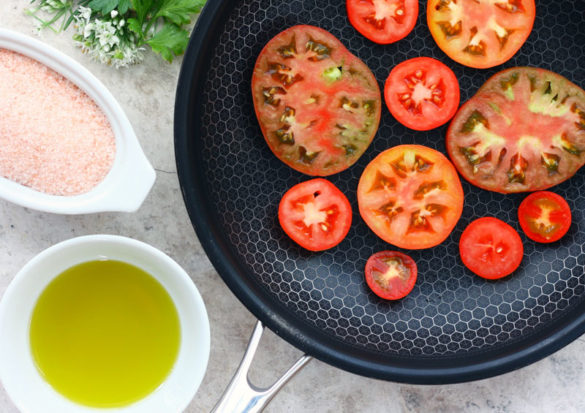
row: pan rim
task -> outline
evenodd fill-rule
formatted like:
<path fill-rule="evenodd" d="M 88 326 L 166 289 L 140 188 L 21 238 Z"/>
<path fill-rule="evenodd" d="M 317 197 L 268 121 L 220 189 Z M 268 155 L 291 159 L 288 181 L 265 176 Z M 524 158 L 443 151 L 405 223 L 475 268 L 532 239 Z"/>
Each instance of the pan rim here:
<path fill-rule="evenodd" d="M 223 19 L 237 0 L 217 0 L 208 2 L 202 11 L 193 32 L 182 64 L 177 87 L 174 118 L 174 145 L 178 177 L 185 205 L 199 241 L 215 269 L 232 292 L 252 314 L 283 339 L 302 351 L 328 364 L 362 376 L 413 384 L 443 384 L 458 383 L 488 378 L 518 369 L 538 361 L 567 345 L 585 333 L 585 302 L 562 316 L 553 328 L 532 334 L 513 343 L 480 353 L 476 352 L 439 359 L 420 357 L 416 359 L 396 356 L 380 358 L 372 351 L 344 342 L 324 333 L 306 321 L 294 316 L 290 310 L 279 304 L 249 278 L 245 270 L 233 253 L 214 219 L 214 212 L 206 202 L 205 181 L 199 165 L 191 159 L 191 144 L 197 136 L 198 110 L 192 111 L 190 105 L 200 93 L 208 66 L 214 29 L 221 26 Z"/>

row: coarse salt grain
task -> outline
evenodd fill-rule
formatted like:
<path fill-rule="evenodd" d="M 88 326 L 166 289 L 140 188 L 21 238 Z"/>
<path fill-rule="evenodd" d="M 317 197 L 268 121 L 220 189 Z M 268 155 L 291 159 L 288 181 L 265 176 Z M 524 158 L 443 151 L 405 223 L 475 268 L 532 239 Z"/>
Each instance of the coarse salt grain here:
<path fill-rule="evenodd" d="M 87 193 L 103 180 L 112 167 L 116 151 L 114 134 L 106 116 L 91 98 L 70 81 L 41 63 L 10 50 L 0 49 L 0 175 L 10 180 L 47 194 L 69 196 Z"/>

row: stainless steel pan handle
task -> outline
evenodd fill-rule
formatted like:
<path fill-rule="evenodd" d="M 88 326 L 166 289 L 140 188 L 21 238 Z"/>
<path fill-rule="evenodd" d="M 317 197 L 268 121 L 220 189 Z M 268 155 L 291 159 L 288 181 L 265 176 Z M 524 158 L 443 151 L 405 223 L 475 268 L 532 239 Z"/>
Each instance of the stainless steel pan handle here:
<path fill-rule="evenodd" d="M 249 343 L 243 358 L 234 376 L 224 392 L 221 398 L 213 409 L 211 413 L 254 413 L 261 412 L 268 404 L 280 389 L 299 371 L 313 358 L 307 355 L 302 356 L 287 372 L 272 385 L 267 388 L 260 388 L 251 383 L 248 376 L 249 370 L 265 327 L 258 321 L 251 336 Z"/>

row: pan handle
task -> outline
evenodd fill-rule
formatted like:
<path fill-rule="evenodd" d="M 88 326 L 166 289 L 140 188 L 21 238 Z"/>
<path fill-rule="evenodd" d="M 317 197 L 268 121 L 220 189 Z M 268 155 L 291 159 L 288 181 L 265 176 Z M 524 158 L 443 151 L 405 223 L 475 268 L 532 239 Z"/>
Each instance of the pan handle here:
<path fill-rule="evenodd" d="M 234 376 L 220 399 L 211 412 L 212 413 L 254 413 L 261 412 L 268 404 L 280 389 L 303 367 L 313 358 L 307 355 L 302 356 L 288 371 L 271 386 L 267 388 L 260 388 L 251 383 L 248 376 L 248 372 L 260 341 L 264 328 L 262 323 L 258 321 L 251 336 L 249 343 L 243 358 Z"/>

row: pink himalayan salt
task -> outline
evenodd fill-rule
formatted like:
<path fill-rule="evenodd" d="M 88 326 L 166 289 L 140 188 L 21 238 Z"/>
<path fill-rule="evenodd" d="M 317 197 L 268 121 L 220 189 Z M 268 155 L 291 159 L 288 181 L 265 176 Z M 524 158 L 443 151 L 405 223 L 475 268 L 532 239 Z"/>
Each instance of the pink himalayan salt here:
<path fill-rule="evenodd" d="M 112 167 L 115 155 L 115 137 L 106 116 L 89 96 L 70 81 L 46 66 L 32 59 L 12 51 L 0 49 L 0 175 L 10 180 L 47 194 L 68 196 L 81 194 L 89 191 L 102 181 Z"/>

